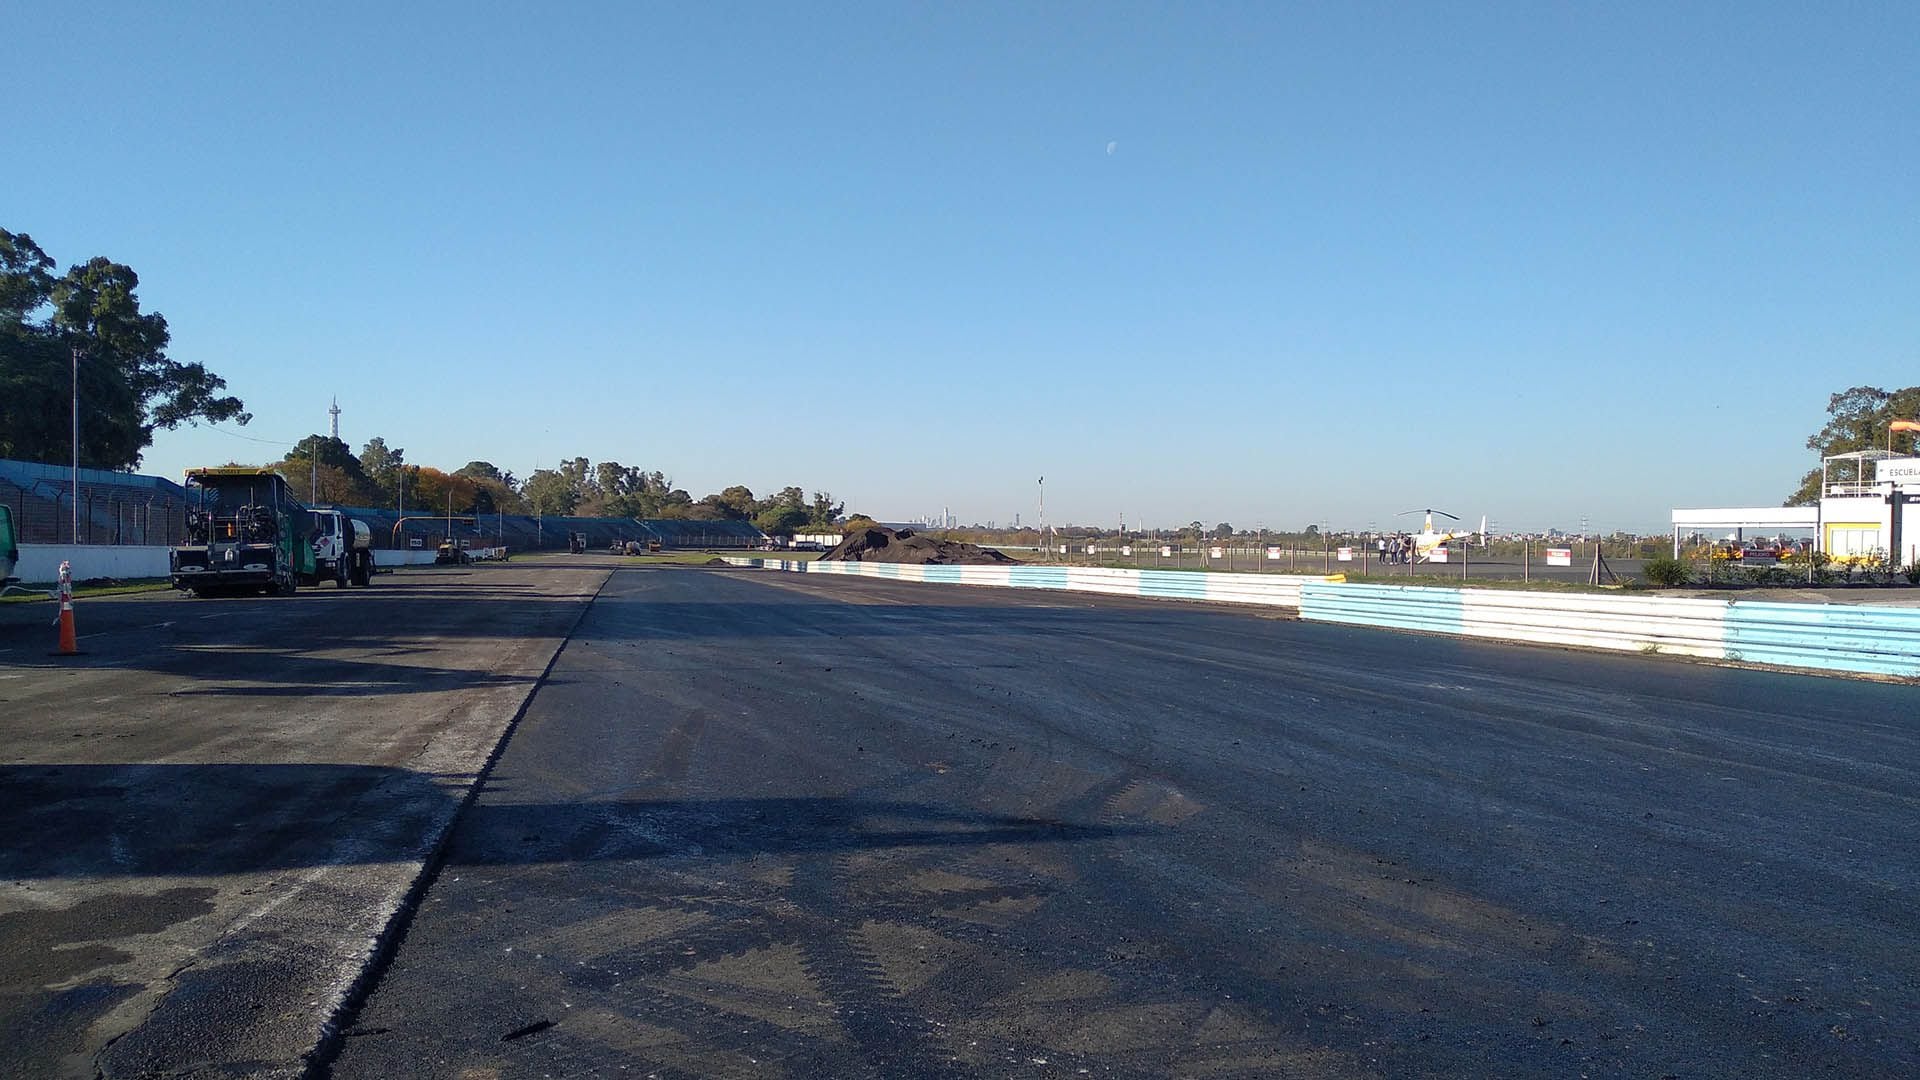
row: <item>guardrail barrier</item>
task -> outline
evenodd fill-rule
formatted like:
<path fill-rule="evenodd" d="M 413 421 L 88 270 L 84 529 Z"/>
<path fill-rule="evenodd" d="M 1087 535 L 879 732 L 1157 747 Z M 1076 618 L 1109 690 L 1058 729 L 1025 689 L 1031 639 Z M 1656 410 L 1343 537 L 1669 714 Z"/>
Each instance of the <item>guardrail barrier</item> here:
<path fill-rule="evenodd" d="M 732 557 L 729 564 L 793 572 L 825 573 L 898 580 L 1087 592 L 1114 595 L 1248 604 L 1295 609 L 1308 620 L 1550 645 L 1582 647 L 1891 676 L 1920 677 L 1920 608 L 1865 605 L 1780 603 L 1633 595 L 1564 593 L 1349 583 L 1333 577 L 1048 566 L 964 566 L 768 560 Z"/>

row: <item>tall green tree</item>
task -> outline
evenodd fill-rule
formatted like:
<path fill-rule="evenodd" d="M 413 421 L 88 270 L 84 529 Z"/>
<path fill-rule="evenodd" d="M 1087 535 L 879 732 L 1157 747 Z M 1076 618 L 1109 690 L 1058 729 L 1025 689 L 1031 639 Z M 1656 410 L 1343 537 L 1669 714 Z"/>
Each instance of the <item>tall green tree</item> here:
<path fill-rule="evenodd" d="M 769 536 L 789 536 L 804 529 L 810 523 L 810 516 L 807 510 L 798 506 L 777 504 L 762 511 L 753 518 L 754 525 Z"/>
<path fill-rule="evenodd" d="M 383 437 L 376 436 L 367 442 L 358 457 L 361 472 L 375 488 L 380 505 L 397 504 L 400 483 L 405 465 L 405 449 L 388 447 Z"/>
<path fill-rule="evenodd" d="M 135 467 L 157 431 L 201 421 L 251 420 L 238 398 L 222 394 L 227 383 L 198 363 L 180 363 L 167 356 L 170 335 L 163 315 L 141 311 L 137 293 L 139 278 L 131 268 L 99 256 L 53 277 L 53 260 L 27 235 L 0 229 L 0 397 L 8 406 L 0 415 L 0 455 L 40 460 L 63 460 L 68 456 L 72 425 L 69 419 L 77 354 L 80 421 L 80 456 L 83 464 L 114 469 Z"/>
<path fill-rule="evenodd" d="M 365 473 L 360 459 L 355 457 L 346 443 L 338 438 L 315 434 L 301 439 L 274 468 L 287 478 L 296 491 L 306 492 L 324 502 L 354 505 L 365 505 L 381 501 L 383 494 Z"/>
<path fill-rule="evenodd" d="M 749 488 L 743 485 L 731 485 L 712 497 L 718 505 L 726 508 L 727 516 L 736 520 L 748 520 L 763 508 Z"/>
<path fill-rule="evenodd" d="M 559 515 L 570 515 L 583 499 L 578 486 L 571 478 L 560 471 L 551 469 L 538 469 L 527 479 L 521 493 L 535 513 Z"/>
<path fill-rule="evenodd" d="M 1897 419 L 1920 419 L 1920 385 L 1891 391 L 1875 387 L 1856 386 L 1830 396 L 1825 425 L 1806 440 L 1806 447 L 1821 457 L 1867 449 L 1888 447 L 1890 422 Z M 1784 502 L 1788 506 L 1810 505 L 1818 501 L 1821 494 L 1822 472 L 1817 466 L 1804 475 L 1800 485 Z M 1914 448 L 1912 435 L 1897 435 L 1892 442 L 1896 450 L 1911 452 Z"/>
<path fill-rule="evenodd" d="M 824 529 L 832 527 L 844 510 L 844 503 L 835 501 L 830 493 L 819 491 L 813 493 L 809 508 L 811 524 Z"/>

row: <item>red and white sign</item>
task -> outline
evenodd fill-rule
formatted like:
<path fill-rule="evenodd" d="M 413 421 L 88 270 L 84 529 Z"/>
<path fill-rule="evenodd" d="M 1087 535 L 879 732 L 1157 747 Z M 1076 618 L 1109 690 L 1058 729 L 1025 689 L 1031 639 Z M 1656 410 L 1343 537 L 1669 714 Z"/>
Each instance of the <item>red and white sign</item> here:
<path fill-rule="evenodd" d="M 1345 562 L 1349 562 L 1353 561 L 1354 555 L 1354 548 L 1343 546 L 1336 549 L 1336 561 Z"/>
<path fill-rule="evenodd" d="M 1225 557 L 1225 549 L 1221 546 L 1212 546 L 1209 553 L 1211 558 L 1220 559 Z"/>
<path fill-rule="evenodd" d="M 1570 567 L 1572 563 L 1572 550 L 1568 548 L 1546 548 L 1546 565 L 1553 566 Z"/>
<path fill-rule="evenodd" d="M 1162 545 L 1160 548 L 1160 554 L 1162 558 L 1172 556 L 1173 552 L 1170 545 Z"/>
<path fill-rule="evenodd" d="M 1448 563 L 1450 556 L 1448 549 L 1444 547 L 1435 547 L 1428 552 L 1427 560 L 1431 563 Z"/>
<path fill-rule="evenodd" d="M 1282 556 L 1282 548 L 1276 545 L 1271 545 L 1266 548 L 1266 558 L 1269 560 L 1279 560 Z"/>

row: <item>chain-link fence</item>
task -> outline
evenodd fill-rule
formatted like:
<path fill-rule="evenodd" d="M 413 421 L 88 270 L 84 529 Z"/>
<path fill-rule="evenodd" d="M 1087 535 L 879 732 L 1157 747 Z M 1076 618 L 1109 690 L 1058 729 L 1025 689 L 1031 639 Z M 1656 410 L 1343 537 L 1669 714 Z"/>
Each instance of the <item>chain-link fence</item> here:
<path fill-rule="evenodd" d="M 82 483 L 78 490 L 78 542 L 84 544 L 119 545 L 173 545 L 184 541 L 186 504 L 181 497 L 147 488 Z M 75 501 L 72 486 L 41 480 L 23 485 L 0 479 L 0 499 L 11 509 L 19 542 L 29 544 L 61 544 L 75 541 Z"/>

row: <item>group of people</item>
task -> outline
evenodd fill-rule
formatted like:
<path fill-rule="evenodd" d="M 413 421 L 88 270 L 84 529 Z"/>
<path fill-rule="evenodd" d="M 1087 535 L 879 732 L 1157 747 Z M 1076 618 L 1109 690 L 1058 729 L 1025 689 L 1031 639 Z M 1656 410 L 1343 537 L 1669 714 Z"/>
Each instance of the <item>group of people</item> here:
<path fill-rule="evenodd" d="M 1404 565 L 1413 563 L 1417 553 L 1417 546 L 1411 535 L 1402 533 L 1390 536 L 1383 536 L 1376 539 L 1379 562 L 1388 565 Z"/>

